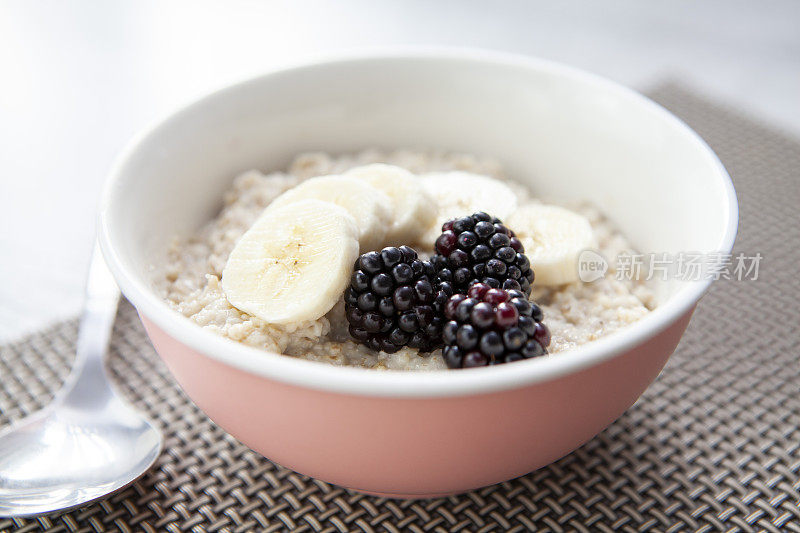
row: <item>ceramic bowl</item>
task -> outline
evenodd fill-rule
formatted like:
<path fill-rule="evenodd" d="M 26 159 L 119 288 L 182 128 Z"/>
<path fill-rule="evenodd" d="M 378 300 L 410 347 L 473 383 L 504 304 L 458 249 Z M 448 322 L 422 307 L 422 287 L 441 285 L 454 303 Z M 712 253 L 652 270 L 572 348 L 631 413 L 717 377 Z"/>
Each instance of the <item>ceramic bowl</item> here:
<path fill-rule="evenodd" d="M 103 196 L 99 221 L 101 248 L 123 292 L 137 309 L 153 344 L 184 391 L 212 420 L 253 450 L 292 470 L 352 489 L 396 497 L 425 497 L 456 493 L 506 480 L 544 466 L 582 445 L 622 414 L 657 376 L 677 344 L 708 281 L 657 281 L 658 308 L 637 323 L 579 348 L 552 356 L 488 368 L 420 373 L 341 368 L 257 350 L 208 332 L 172 310 L 153 290 L 152 268 L 174 236 L 186 236 L 213 217 L 233 176 L 247 169 L 279 170 L 301 151 L 353 152 L 371 147 L 444 149 L 498 157 L 511 177 L 528 184 L 538 196 L 559 201 L 588 200 L 600 207 L 642 253 L 730 252 L 737 227 L 737 204 L 731 181 L 714 153 L 689 127 L 647 98 L 602 78 L 548 61 L 470 50 L 406 50 L 328 60 L 273 72 L 221 89 L 170 115 L 133 142 L 114 167 Z"/>

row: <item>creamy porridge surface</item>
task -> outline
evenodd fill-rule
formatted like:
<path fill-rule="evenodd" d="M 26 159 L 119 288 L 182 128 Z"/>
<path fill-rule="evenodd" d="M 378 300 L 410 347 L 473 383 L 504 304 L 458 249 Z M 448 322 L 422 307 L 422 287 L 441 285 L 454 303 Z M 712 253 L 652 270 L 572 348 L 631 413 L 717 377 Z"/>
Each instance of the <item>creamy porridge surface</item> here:
<path fill-rule="evenodd" d="M 335 157 L 320 153 L 303 154 L 296 158 L 287 171 L 264 174 L 254 169 L 237 176 L 224 196 L 224 207 L 217 217 L 188 239 L 173 241 L 163 266 L 155 267 L 155 283 L 162 296 L 174 309 L 206 329 L 251 346 L 336 365 L 351 365 L 394 370 L 430 370 L 446 368 L 440 349 L 428 354 L 421 354 L 415 349 L 406 347 L 393 354 L 377 353 L 350 340 L 342 300 L 328 314 L 315 321 L 278 326 L 271 325 L 232 306 L 226 299 L 221 287 L 220 278 L 229 254 L 240 237 L 274 198 L 309 177 L 343 172 L 353 167 L 376 162 L 390 163 L 417 173 L 451 170 L 462 170 L 506 180 L 501 167 L 495 160 L 452 153 L 400 151 L 392 152 L 366 151 L 355 155 Z M 591 283 L 578 282 L 557 287 L 538 287 L 534 281 L 532 297 L 544 310 L 544 320 L 553 335 L 548 351 L 554 354 L 602 337 L 641 318 L 655 306 L 654 294 L 644 283 L 614 278 L 612 265 L 611 275 Z M 624 237 L 590 204 L 566 206 L 588 218 L 593 228 L 600 253 L 609 259 L 631 250 Z M 526 187 L 512 181 L 505 181 L 517 193 L 519 205 L 537 201 Z M 425 243 L 410 243 L 423 257 L 433 252 L 433 242 Z"/>

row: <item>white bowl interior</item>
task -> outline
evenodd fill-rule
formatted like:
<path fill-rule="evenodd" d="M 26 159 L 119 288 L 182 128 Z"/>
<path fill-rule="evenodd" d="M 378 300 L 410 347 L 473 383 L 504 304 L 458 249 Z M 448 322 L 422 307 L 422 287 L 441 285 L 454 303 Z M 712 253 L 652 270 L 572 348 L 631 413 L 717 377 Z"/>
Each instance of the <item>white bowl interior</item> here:
<path fill-rule="evenodd" d="M 121 159 L 107 190 L 100 219 L 117 260 L 127 273 L 141 283 L 151 285 L 152 267 L 174 236 L 185 236 L 207 222 L 219 210 L 222 194 L 236 174 L 247 169 L 279 170 L 296 155 L 304 151 L 351 152 L 367 148 L 432 148 L 495 156 L 503 163 L 509 176 L 528 184 L 540 197 L 559 201 L 592 200 L 614 221 L 640 252 L 727 251 L 732 243 L 737 208 L 728 177 L 714 154 L 685 125 L 642 96 L 599 78 L 547 62 L 509 58 L 475 59 L 462 54 L 437 56 L 424 55 L 350 59 L 317 64 L 273 73 L 221 90 L 171 116 L 133 145 Z M 670 281 L 659 286 L 662 301 L 674 296 L 686 285 Z"/>
<path fill-rule="evenodd" d="M 111 196 L 113 240 L 136 272 L 146 279 L 149 266 L 173 235 L 183 236 L 207 222 L 220 207 L 222 194 L 236 173 L 253 167 L 271 171 L 282 168 L 298 153 L 310 150 L 349 152 L 369 148 L 438 148 L 492 156 L 499 159 L 513 178 L 530 185 L 535 194 L 558 201 L 591 200 L 619 226 L 640 252 L 717 251 L 727 228 L 721 223 L 727 219 L 724 182 L 714 178 L 719 172 L 718 162 L 676 121 L 667 119 L 656 106 L 627 92 L 552 68 L 522 69 L 514 65 L 459 59 L 389 59 L 331 63 L 276 73 L 221 91 L 177 114 L 155 131 L 127 162 Z"/>

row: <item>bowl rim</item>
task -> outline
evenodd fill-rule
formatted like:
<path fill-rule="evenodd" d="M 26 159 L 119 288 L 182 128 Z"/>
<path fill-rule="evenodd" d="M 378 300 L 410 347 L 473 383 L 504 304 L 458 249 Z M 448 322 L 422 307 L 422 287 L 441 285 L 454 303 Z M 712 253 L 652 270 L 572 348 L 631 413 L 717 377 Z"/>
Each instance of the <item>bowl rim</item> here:
<path fill-rule="evenodd" d="M 718 157 L 698 134 L 677 117 L 655 102 L 635 91 L 598 75 L 552 61 L 523 55 L 472 48 L 428 46 L 424 47 L 395 47 L 337 54 L 271 69 L 260 75 L 228 84 L 170 112 L 134 137 L 118 156 L 104 185 L 98 215 L 98 237 L 103 254 L 124 295 L 131 301 L 141 315 L 175 340 L 210 358 L 252 374 L 289 384 L 329 392 L 381 397 L 423 398 L 477 395 L 517 388 L 561 377 L 598 364 L 628 351 L 664 330 L 691 311 L 711 283 L 711 279 L 688 282 L 666 301 L 640 320 L 604 337 L 558 355 L 484 368 L 425 372 L 405 371 L 378 371 L 356 367 L 342 367 L 291 357 L 245 345 L 206 330 L 172 309 L 126 266 L 111 239 L 110 208 L 115 187 L 126 166 L 145 140 L 182 115 L 199 110 L 210 101 L 251 84 L 265 83 L 271 77 L 289 72 L 341 65 L 391 60 L 411 61 L 426 60 L 497 65 L 521 69 L 532 69 L 592 85 L 638 102 L 663 119 L 676 125 L 716 167 L 716 179 L 720 181 L 725 194 L 722 200 L 726 209 L 725 231 L 716 249 L 724 255 L 731 252 L 738 225 L 738 203 L 731 179 Z"/>

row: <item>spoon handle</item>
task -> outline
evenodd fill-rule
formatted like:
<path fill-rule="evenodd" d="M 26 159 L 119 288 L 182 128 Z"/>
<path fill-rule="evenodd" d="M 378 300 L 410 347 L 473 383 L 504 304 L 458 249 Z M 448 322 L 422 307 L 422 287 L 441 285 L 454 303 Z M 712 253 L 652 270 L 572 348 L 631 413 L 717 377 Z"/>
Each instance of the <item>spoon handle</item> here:
<path fill-rule="evenodd" d="M 118 304 L 120 293 L 115 281 L 108 269 L 98 246 L 95 242 L 86 288 L 86 298 L 78 332 L 75 363 L 62 391 L 64 404 L 79 409 L 100 409 L 104 406 L 103 397 L 110 399 L 113 393 L 105 373 L 103 361 L 110 338 Z"/>

